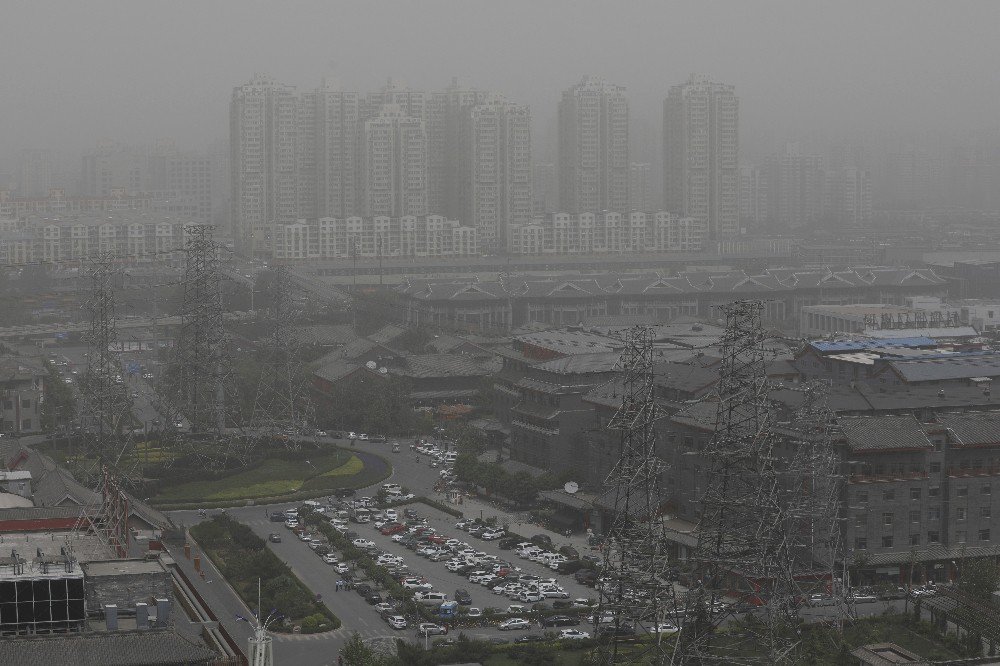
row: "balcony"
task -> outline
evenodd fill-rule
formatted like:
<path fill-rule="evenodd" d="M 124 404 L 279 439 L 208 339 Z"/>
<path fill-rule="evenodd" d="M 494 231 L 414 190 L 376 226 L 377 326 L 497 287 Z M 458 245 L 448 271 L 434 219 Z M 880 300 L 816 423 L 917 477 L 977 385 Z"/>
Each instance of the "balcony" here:
<path fill-rule="evenodd" d="M 921 480 L 929 478 L 928 472 L 910 472 L 883 474 L 851 474 L 849 477 L 849 483 L 876 483 L 900 481 L 904 481 Z"/>
<path fill-rule="evenodd" d="M 1000 475 L 1000 466 L 991 466 L 975 469 L 948 468 L 947 475 L 950 478 L 986 477 L 989 476 L 996 476 Z"/>

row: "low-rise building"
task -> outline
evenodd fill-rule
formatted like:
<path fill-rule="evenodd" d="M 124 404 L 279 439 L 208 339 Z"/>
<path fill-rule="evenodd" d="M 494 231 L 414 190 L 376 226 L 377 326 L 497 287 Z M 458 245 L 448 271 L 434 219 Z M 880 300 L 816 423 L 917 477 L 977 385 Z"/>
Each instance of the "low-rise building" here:
<path fill-rule="evenodd" d="M 0 360 L 0 433 L 26 433 L 37 432 L 42 429 L 41 422 L 42 402 L 44 394 L 44 384 L 47 373 L 45 369 L 37 359 L 17 356 L 2 356 Z"/>

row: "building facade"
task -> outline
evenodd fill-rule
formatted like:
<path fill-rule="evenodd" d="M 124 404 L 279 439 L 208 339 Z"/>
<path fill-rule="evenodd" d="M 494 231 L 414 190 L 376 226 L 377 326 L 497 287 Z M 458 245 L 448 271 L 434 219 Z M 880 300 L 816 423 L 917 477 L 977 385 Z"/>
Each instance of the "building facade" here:
<path fill-rule="evenodd" d="M 421 119 L 408 116 L 399 104 L 387 104 L 380 107 L 376 115 L 364 121 L 361 145 L 361 214 L 366 217 L 380 217 L 423 216 L 427 214 L 427 140 L 424 123 Z"/>
<path fill-rule="evenodd" d="M 555 254 L 649 253 L 672 251 L 698 252 L 705 249 L 707 226 L 704 222 L 690 218 L 681 218 L 664 210 L 652 213 L 634 212 L 627 214 L 613 212 L 572 214 L 566 213 L 554 213 L 533 218 L 529 224 L 512 225 L 510 248 L 512 254 L 536 255 Z"/>
<path fill-rule="evenodd" d="M 292 222 L 298 217 L 297 208 L 299 201 L 297 178 L 298 160 L 298 122 L 300 103 L 293 89 L 258 73 L 249 82 L 234 89 L 230 105 L 230 119 L 232 234 L 238 251 L 248 256 L 269 256 L 271 252 L 273 227 L 276 222 Z"/>
<path fill-rule="evenodd" d="M 686 83 L 671 87 L 664 103 L 664 207 L 683 216 L 703 220 L 708 223 L 710 240 L 733 239 L 739 235 L 739 106 L 734 86 L 713 82 L 703 75 L 692 75 Z"/>
<path fill-rule="evenodd" d="M 558 106 L 558 143 L 559 203 L 561 208 L 571 213 L 580 213 L 594 211 L 629 211 L 629 107 L 625 88 L 595 77 L 587 77 L 564 92 Z"/>

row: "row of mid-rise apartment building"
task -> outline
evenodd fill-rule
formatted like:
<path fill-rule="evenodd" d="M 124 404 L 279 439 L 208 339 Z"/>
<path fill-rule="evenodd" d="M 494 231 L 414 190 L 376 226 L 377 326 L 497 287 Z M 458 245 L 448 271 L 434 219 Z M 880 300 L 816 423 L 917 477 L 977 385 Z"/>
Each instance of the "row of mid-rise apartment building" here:
<path fill-rule="evenodd" d="M 303 220 L 275 226 L 273 257 L 284 260 L 327 259 L 355 257 L 427 257 L 478 256 L 477 229 L 437 215 L 426 216 L 322 218 L 318 220 Z"/>
<path fill-rule="evenodd" d="M 530 112 L 526 106 L 509 102 L 499 94 L 451 86 L 443 91 L 428 93 L 389 85 L 366 95 L 328 85 L 300 94 L 294 89 L 257 74 L 250 82 L 234 89 L 230 110 L 233 235 L 241 252 L 267 254 L 275 251 L 274 226 L 302 219 L 416 217 L 439 214 L 474 226 L 481 248 L 505 247 L 507 223 L 528 220 L 531 212 Z"/>
<path fill-rule="evenodd" d="M 605 211 L 600 213 L 556 213 L 534 218 L 527 224 L 511 225 L 510 253 L 531 255 L 546 254 L 584 254 L 683 251 L 697 252 L 704 249 L 708 233 L 708 224 L 703 220 L 688 217 L 682 218 L 672 213 L 661 211 L 651 213 L 635 212 L 626 214 Z"/>
<path fill-rule="evenodd" d="M 171 260 L 176 252 L 182 249 L 185 241 L 185 221 L 155 213 L 136 210 L 126 210 L 111 213 L 29 216 L 18 219 L 0 219 L 0 266 L 22 265 L 42 262 L 59 264 L 84 262 L 101 254 L 110 253 L 116 260 L 129 263 L 141 263 Z"/>

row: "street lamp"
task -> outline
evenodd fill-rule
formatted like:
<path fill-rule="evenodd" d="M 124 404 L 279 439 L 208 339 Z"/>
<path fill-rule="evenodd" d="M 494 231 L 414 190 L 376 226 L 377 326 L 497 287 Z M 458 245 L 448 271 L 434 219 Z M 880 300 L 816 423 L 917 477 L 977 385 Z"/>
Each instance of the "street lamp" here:
<path fill-rule="evenodd" d="M 259 609 L 261 593 L 261 580 L 258 578 L 258 610 L 253 614 L 252 619 L 236 614 L 236 620 L 248 623 L 253 631 L 253 635 L 248 639 L 249 647 L 249 666 L 273 666 L 272 639 L 267 631 L 274 622 L 284 619 L 284 615 L 274 609 L 263 619 L 259 618 L 260 613 Z"/>

